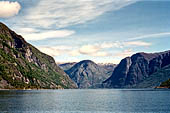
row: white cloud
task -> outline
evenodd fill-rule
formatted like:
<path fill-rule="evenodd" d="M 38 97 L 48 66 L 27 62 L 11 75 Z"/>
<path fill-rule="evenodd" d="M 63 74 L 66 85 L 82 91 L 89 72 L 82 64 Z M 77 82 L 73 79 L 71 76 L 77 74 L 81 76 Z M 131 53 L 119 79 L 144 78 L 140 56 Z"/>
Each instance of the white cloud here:
<path fill-rule="evenodd" d="M 94 53 L 98 54 L 98 57 L 101 53 L 101 56 L 104 56 L 104 53 L 106 56 L 106 53 L 100 51 L 103 51 L 104 49 L 116 47 L 114 48 L 123 48 L 123 43 L 119 42 L 111 42 L 113 43 L 109 42 L 104 42 L 102 43 L 98 43 L 92 44 L 84 45 L 80 47 L 79 52 L 82 54 L 87 54 L 91 55 L 89 54 L 94 55 Z"/>
<path fill-rule="evenodd" d="M 48 47 L 39 47 L 40 51 L 54 57 L 57 56 L 58 56 L 62 53 L 61 52 L 60 50 Z"/>
<path fill-rule="evenodd" d="M 116 57 L 123 58 L 129 56 L 130 56 L 135 53 L 131 50 L 133 49 L 127 49 L 129 48 L 143 46 L 141 47 L 146 47 L 151 46 L 151 43 L 146 42 L 142 41 L 130 41 L 128 42 L 112 42 L 114 43 L 107 42 L 91 44 L 83 45 L 79 47 L 80 46 L 73 46 L 75 47 L 67 46 L 50 46 L 38 47 L 41 51 L 52 56 L 67 55 L 76 57 L 74 56 L 77 56 L 84 55 L 96 57 Z M 120 49 L 124 49 L 124 51 L 114 54 L 113 55 L 114 51 L 112 51 L 116 48 Z"/>
<path fill-rule="evenodd" d="M 0 1 L 0 9 L 1 7 L 0 12 L 0 18 L 7 18 L 15 15 L 18 14 L 18 13 L 21 8 L 20 4 L 17 2 L 4 1 Z"/>
<path fill-rule="evenodd" d="M 77 50 L 73 50 L 67 53 L 70 55 L 73 56 L 79 56 L 80 54 L 81 53 Z"/>
<path fill-rule="evenodd" d="M 100 45 L 100 48 L 118 48 L 133 47 L 140 47 L 138 46 L 148 47 L 152 45 L 153 44 L 148 42 L 142 41 L 127 41 L 123 42 L 118 41 L 114 42 L 109 42 L 107 43 L 105 42 L 101 44 L 97 44 Z"/>
<path fill-rule="evenodd" d="M 170 36 L 170 32 L 166 32 L 162 33 L 150 34 L 140 36 L 128 39 L 131 40 L 136 40 L 150 38 L 159 38 L 163 36 Z"/>
<path fill-rule="evenodd" d="M 97 57 L 103 57 L 111 55 L 111 54 L 105 51 L 99 51 L 97 52 L 89 55 Z"/>
<path fill-rule="evenodd" d="M 69 46 L 49 46 L 51 47 L 47 46 L 39 46 L 38 49 L 42 52 L 54 57 L 57 56 L 62 55 L 68 53 L 69 50 L 70 52 L 70 49 L 73 49 Z"/>
<path fill-rule="evenodd" d="M 18 26 L 20 29 L 19 33 L 27 40 L 41 40 L 49 38 L 57 38 L 66 37 L 71 35 L 75 33 L 74 31 L 70 30 L 62 30 L 62 28 L 68 27 L 74 25 L 86 23 L 87 21 L 94 20 L 94 19 L 108 11 L 114 11 L 136 2 L 136 0 L 102 0 L 104 1 L 98 0 L 48 0 L 50 1 L 45 0 L 41 0 L 37 2 L 37 4 L 30 8 L 24 10 L 26 15 L 11 19 L 11 22 L 16 23 L 18 24 L 16 25 L 14 29 Z M 9 3 L 13 3 L 18 4 L 18 2 L 6 2 Z M 56 25 L 57 29 L 55 31 L 54 29 Z M 25 26 L 29 27 L 31 28 L 25 28 Z M 9 10 L 5 10 L 3 11 L 7 11 Z M 22 17 L 22 22 L 21 20 Z"/>
<path fill-rule="evenodd" d="M 84 45 L 79 48 L 79 49 L 73 52 L 76 55 L 74 56 L 82 54 L 84 55 L 95 56 L 97 57 L 102 56 L 100 57 L 107 56 L 111 56 L 112 54 L 107 50 L 105 49 L 110 49 L 110 50 L 114 48 L 119 48 L 121 49 L 131 47 L 137 47 L 141 46 L 144 47 L 148 47 L 152 45 L 152 44 L 147 42 L 141 41 L 132 41 L 124 42 L 120 42 L 116 41 L 118 42 L 107 42 L 99 43 Z M 121 52 L 120 56 L 124 56 L 131 55 L 132 53 L 132 51 L 131 50 L 128 50 Z"/>
<path fill-rule="evenodd" d="M 31 30 L 32 29 L 26 29 L 24 30 L 26 31 L 22 33 L 23 37 L 27 40 L 42 40 L 50 38 L 61 38 L 70 36 L 74 34 L 75 32 L 76 31 L 68 30 L 58 30 L 44 31 L 45 32 L 40 31 L 43 33 L 37 32 L 33 32 L 31 33 Z M 28 30 L 27 32 L 26 30 L 27 30 Z M 28 32 L 29 32 L 30 32 L 29 34 Z"/>
<path fill-rule="evenodd" d="M 67 27 L 72 25 L 81 24 L 86 22 L 90 20 L 92 20 L 108 11 L 114 10 L 118 10 L 119 9 L 135 2 L 137 1 L 135 0 L 48 0 L 50 1 L 44 0 L 40 0 L 36 7 L 29 9 L 28 13 L 25 17 L 25 19 L 24 19 L 26 23 L 30 23 L 31 25 L 35 25 L 41 27 L 49 27 L 53 25 L 55 25 L 59 28 Z"/>
<path fill-rule="evenodd" d="M 123 46 L 121 42 L 117 41 L 115 42 L 105 42 L 99 45 L 101 45 L 101 48 L 114 48 L 112 47 L 119 48 L 123 48 Z"/>
<path fill-rule="evenodd" d="M 106 44 L 108 43 L 103 43 L 101 44 L 88 45 L 84 45 L 79 48 L 78 52 L 81 54 L 86 55 L 99 57 L 108 56 L 110 55 L 110 53 L 106 51 L 104 51 L 104 49 L 111 48 L 113 45 L 110 43 Z"/>
<path fill-rule="evenodd" d="M 38 30 L 33 28 L 24 28 L 26 27 L 22 28 L 18 28 L 16 27 L 14 28 L 17 33 L 25 34 L 29 34 L 33 33 L 38 32 Z"/>
<path fill-rule="evenodd" d="M 86 47 L 87 45 L 83 48 L 89 49 L 93 49 L 91 50 L 95 49 L 99 49 L 114 48 L 118 48 L 133 47 L 139 47 L 140 46 L 147 47 L 152 45 L 153 44 L 148 42 L 142 41 L 121 41 L 123 42 L 119 41 L 115 41 L 117 42 L 109 42 L 97 43 L 92 45 L 88 45 L 88 47 Z"/>
<path fill-rule="evenodd" d="M 92 54 L 97 52 L 102 48 L 100 46 L 96 45 L 83 45 L 79 50 L 80 53 L 83 54 Z"/>
<path fill-rule="evenodd" d="M 133 55 L 135 52 L 134 53 L 132 49 L 127 49 L 125 50 L 124 50 L 121 52 L 115 54 L 114 57 L 119 57 L 120 59 L 123 58 Z"/>
<path fill-rule="evenodd" d="M 54 57 L 57 56 L 66 54 L 70 56 L 88 55 L 89 56 L 102 57 L 112 55 L 106 51 L 102 50 L 105 49 L 100 46 L 96 44 L 97 45 L 84 45 L 79 48 L 78 47 L 74 48 L 70 46 L 39 46 L 38 49 L 43 52 L 49 55 Z"/>
<path fill-rule="evenodd" d="M 130 42 L 126 42 L 125 41 L 124 46 L 142 46 L 147 47 L 152 45 L 152 44 L 147 42 L 141 41 L 128 41 Z"/>

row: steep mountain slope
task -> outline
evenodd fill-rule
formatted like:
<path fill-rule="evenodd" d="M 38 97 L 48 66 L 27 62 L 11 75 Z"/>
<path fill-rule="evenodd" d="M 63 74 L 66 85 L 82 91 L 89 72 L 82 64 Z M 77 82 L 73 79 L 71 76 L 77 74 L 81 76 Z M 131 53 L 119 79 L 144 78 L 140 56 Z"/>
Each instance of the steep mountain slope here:
<path fill-rule="evenodd" d="M 76 64 L 70 69 L 67 71 L 66 72 L 70 77 L 72 80 L 76 82 L 79 88 L 95 88 L 99 87 L 102 82 L 102 81 L 106 80 L 109 76 L 107 73 L 107 70 L 102 67 L 101 67 L 92 61 L 88 60 L 83 60 L 85 61 L 82 61 Z"/>
<path fill-rule="evenodd" d="M 106 74 L 109 76 L 111 76 L 113 71 L 117 65 L 112 63 L 98 63 L 97 65 L 105 69 L 107 72 Z M 59 64 L 58 62 L 58 66 L 65 71 L 66 71 L 72 68 L 76 63 L 77 62 L 73 62 L 69 63 L 63 63 Z"/>
<path fill-rule="evenodd" d="M 28 88 L 56 88 L 54 89 L 61 88 L 76 88 L 76 84 L 68 77 L 64 71 L 57 66 L 53 58 L 41 52 L 37 49 L 25 41 L 22 37 L 23 36 L 17 35 L 17 34 L 2 23 L 0 23 L 0 88 L 17 88 L 21 89 Z"/>
<path fill-rule="evenodd" d="M 161 83 L 160 87 L 167 88 L 169 88 L 170 90 L 170 79 L 168 79 L 168 80 Z"/>
<path fill-rule="evenodd" d="M 73 63 L 68 63 L 58 64 L 60 68 L 64 70 L 65 71 L 67 71 L 68 70 L 76 64 L 76 62 L 71 62 Z"/>
<path fill-rule="evenodd" d="M 164 87 L 163 86 L 162 84 L 161 86 L 162 82 L 168 81 L 166 80 L 170 79 L 170 65 L 169 65 L 167 66 L 166 66 L 163 68 L 152 74 L 144 80 L 140 82 L 132 88 L 154 88 L 158 86 Z"/>
<path fill-rule="evenodd" d="M 112 63 L 98 63 L 100 64 L 96 64 L 105 69 L 106 69 L 108 77 L 109 76 L 111 76 L 113 72 L 117 65 Z"/>
<path fill-rule="evenodd" d="M 138 53 L 126 58 L 122 60 L 118 66 L 117 66 L 113 72 L 112 76 L 110 78 L 103 82 L 103 86 L 109 88 L 115 88 L 130 87 L 134 87 L 141 82 L 146 82 L 149 77 L 153 76 L 158 71 L 166 66 L 170 64 L 170 51 L 166 51 L 164 52 L 152 54 L 146 53 Z M 149 87 L 153 87 L 151 86 L 146 86 Z M 138 86 L 142 87 L 141 85 Z M 153 81 L 154 77 L 152 79 Z M 165 78 L 167 78 L 166 76 Z M 157 84 L 156 82 L 155 84 Z M 148 83 L 149 85 L 149 82 Z"/>

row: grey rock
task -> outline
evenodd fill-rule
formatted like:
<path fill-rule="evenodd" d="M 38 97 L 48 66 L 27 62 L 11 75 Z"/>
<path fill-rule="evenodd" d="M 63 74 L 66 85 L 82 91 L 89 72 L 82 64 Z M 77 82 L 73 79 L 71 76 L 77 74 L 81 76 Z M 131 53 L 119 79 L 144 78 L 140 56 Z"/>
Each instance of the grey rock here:
<path fill-rule="evenodd" d="M 26 42 L 22 36 L 17 34 L 2 23 L 0 21 L 0 53 L 1 51 L 0 58 L 0 81 L 7 81 L 8 84 L 14 88 L 22 88 L 20 89 L 27 88 L 52 88 L 56 89 L 60 87 L 63 88 L 77 88 L 76 84 L 72 81 L 66 73 L 56 64 L 54 59 L 52 57 L 41 52 L 36 48 L 30 44 Z M 3 89 L 5 86 L 3 84 Z M 12 88 L 10 87 L 5 87 L 7 88 Z M 36 78 L 37 80 L 34 79 Z M 6 82 L 1 82 L 4 83 Z"/>
<path fill-rule="evenodd" d="M 103 83 L 103 87 L 110 88 L 122 88 L 126 87 L 130 88 L 135 86 L 140 83 L 144 81 L 153 74 L 155 73 L 164 67 L 170 64 L 170 51 L 164 51 L 166 52 L 154 53 L 155 54 L 149 53 L 139 53 L 135 54 L 130 57 L 128 57 L 122 60 L 118 66 L 117 66 L 113 72 L 112 76 L 105 81 Z"/>
<path fill-rule="evenodd" d="M 72 80 L 76 82 L 79 88 L 99 88 L 102 82 L 103 81 L 107 79 L 110 75 L 106 73 L 108 73 L 108 72 L 105 68 L 99 65 L 98 65 L 92 61 L 88 60 L 84 60 L 80 62 L 75 64 L 73 67 L 66 71 L 66 72 L 70 77 Z"/>

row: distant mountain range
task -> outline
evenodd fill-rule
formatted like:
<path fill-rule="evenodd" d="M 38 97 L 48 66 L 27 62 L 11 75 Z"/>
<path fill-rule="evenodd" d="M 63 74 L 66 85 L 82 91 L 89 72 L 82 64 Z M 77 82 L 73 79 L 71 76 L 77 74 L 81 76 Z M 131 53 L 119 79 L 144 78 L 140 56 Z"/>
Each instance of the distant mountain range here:
<path fill-rule="evenodd" d="M 106 88 L 153 88 L 160 85 L 161 83 L 169 79 L 170 77 L 170 51 L 164 51 L 166 52 L 154 53 L 138 53 L 124 59 L 118 65 L 113 72 L 113 74 L 107 80 L 103 82 L 103 87 Z"/>
<path fill-rule="evenodd" d="M 0 23 L 0 88 L 7 89 L 51 89 L 72 88 L 77 88 L 77 86 L 69 77 L 64 71 L 57 66 L 53 58 L 41 52 L 33 46 L 25 41 L 22 37 L 11 30 L 5 25 L 2 23 Z"/>
<path fill-rule="evenodd" d="M 117 65 L 112 63 L 100 63 L 96 64 L 99 65 L 99 66 L 104 68 L 107 72 L 107 75 L 111 76 L 114 70 Z"/>
<path fill-rule="evenodd" d="M 57 65 L 52 57 L 41 52 L 33 46 L 25 41 L 23 37 L 17 34 L 2 23 L 0 23 L 0 89 L 52 89 L 75 88 L 150 88 L 161 87 L 170 88 L 170 51 L 166 51 L 157 53 L 137 53 L 129 57 L 123 58 L 118 65 L 112 64 L 97 64 L 90 60 L 85 60 L 78 62 L 59 64 Z"/>
<path fill-rule="evenodd" d="M 58 63 L 59 67 L 65 71 L 67 71 L 68 70 L 76 64 L 76 62 L 72 62 L 68 63 Z"/>
<path fill-rule="evenodd" d="M 80 63 L 70 63 L 60 64 L 60 67 L 65 70 L 65 71 L 69 76 L 72 80 L 76 82 L 79 88 L 154 88 L 158 86 L 161 86 L 161 84 L 169 79 L 170 79 L 170 51 L 164 51 L 166 52 L 152 53 L 143 53 L 145 52 L 137 53 L 135 54 L 130 57 L 127 57 L 122 60 L 121 61 L 118 65 L 112 64 L 97 64 L 92 61 L 87 60 L 79 62 Z M 102 81 L 102 86 L 101 84 Z"/>
<path fill-rule="evenodd" d="M 65 71 L 73 81 L 77 83 L 79 89 L 80 88 L 97 88 L 103 83 L 101 82 L 105 80 L 111 75 L 110 71 L 111 73 L 114 69 L 115 65 L 113 64 L 114 65 L 109 64 L 109 65 L 104 64 L 100 65 L 97 64 L 92 61 L 88 60 L 85 60 L 81 61 L 77 63 L 70 63 L 60 64 L 59 66 L 65 70 Z"/>

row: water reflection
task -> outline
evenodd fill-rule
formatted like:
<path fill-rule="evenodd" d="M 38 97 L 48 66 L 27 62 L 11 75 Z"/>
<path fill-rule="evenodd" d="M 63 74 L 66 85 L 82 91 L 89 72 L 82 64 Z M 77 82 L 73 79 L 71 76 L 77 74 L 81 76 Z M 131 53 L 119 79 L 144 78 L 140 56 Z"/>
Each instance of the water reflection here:
<path fill-rule="evenodd" d="M 111 113 L 118 112 L 126 113 L 129 112 L 146 112 L 144 113 L 153 112 L 169 112 L 170 110 L 170 91 L 144 90 L 113 90 L 105 89 L 101 90 L 101 89 L 96 90 L 88 89 L 86 90 L 44 90 L 22 91 L 15 91 L 17 90 L 10 91 L 4 90 L 6 91 L 0 91 L 0 112 L 20 113 L 24 112 L 33 113 L 54 113 L 60 112 L 67 113 L 75 112 L 78 113 L 91 113 L 89 112 L 96 113 L 101 113 L 108 112 L 106 113 L 113 112 Z"/>

